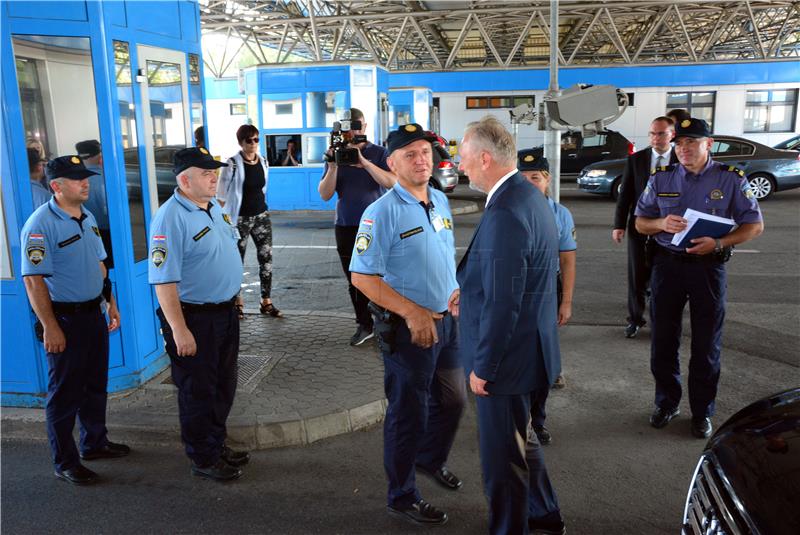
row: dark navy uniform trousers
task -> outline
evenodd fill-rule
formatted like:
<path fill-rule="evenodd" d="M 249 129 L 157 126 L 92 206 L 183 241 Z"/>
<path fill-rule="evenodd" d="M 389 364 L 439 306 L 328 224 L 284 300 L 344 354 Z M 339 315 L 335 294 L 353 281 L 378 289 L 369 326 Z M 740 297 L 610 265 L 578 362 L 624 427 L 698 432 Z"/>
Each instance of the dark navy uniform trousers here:
<path fill-rule="evenodd" d="M 673 409 L 678 407 L 682 394 L 679 355 L 683 310 L 688 299 L 691 324 L 691 351 L 688 380 L 690 406 L 693 417 L 713 416 L 720 370 L 720 360 L 722 329 L 725 313 L 726 289 L 726 274 L 725 265 L 708 257 L 689 258 L 675 255 L 660 249 L 654 260 L 651 282 L 651 369 L 656 383 L 655 404 L 665 409 Z"/>
<path fill-rule="evenodd" d="M 98 304 L 94 309 L 79 312 L 55 313 L 66 340 L 66 349 L 60 353 L 47 353 L 49 379 L 45 410 L 48 436 L 56 469 L 63 471 L 77 466 L 80 462 L 73 434 L 76 416 L 80 426 L 80 450 L 86 452 L 102 448 L 107 444 L 106 413 L 108 370 L 108 335 L 107 324 Z"/>
<path fill-rule="evenodd" d="M 172 378 L 179 391 L 178 400 L 181 435 L 187 456 L 198 466 L 208 466 L 218 462 L 226 435 L 226 422 L 234 399 L 237 383 L 239 340 L 239 321 L 234 306 L 230 303 L 202 310 L 183 306 L 183 314 L 188 328 L 195 338 L 198 352 L 192 357 L 178 357 L 171 328 L 159 308 L 158 315 L 161 322 L 167 352 L 171 360 Z"/>
<path fill-rule="evenodd" d="M 402 320 L 395 330 L 395 342 L 392 352 L 383 352 L 385 371 L 384 383 L 388 404 L 384 425 L 384 464 L 388 480 L 388 506 L 406 507 L 422 498 L 415 484 L 415 463 L 430 471 L 436 471 L 444 465 L 452 445 L 466 399 L 466 384 L 458 353 L 457 323 L 450 314 L 436 321 L 438 342 L 426 350 L 411 343 L 410 331 Z"/>

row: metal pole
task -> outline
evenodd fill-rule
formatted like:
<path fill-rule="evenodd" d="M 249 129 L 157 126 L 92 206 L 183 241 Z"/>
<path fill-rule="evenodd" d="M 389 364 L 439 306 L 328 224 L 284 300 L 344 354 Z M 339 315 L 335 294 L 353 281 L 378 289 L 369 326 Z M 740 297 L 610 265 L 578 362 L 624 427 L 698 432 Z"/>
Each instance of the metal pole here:
<path fill-rule="evenodd" d="M 548 159 L 552 180 L 551 185 L 552 197 L 557 203 L 560 199 L 560 172 L 561 146 L 560 131 L 554 128 L 550 120 L 549 114 L 545 116 L 544 156 Z M 550 0 L 550 78 L 549 87 L 545 97 L 546 99 L 560 94 L 558 83 L 558 0 Z"/>

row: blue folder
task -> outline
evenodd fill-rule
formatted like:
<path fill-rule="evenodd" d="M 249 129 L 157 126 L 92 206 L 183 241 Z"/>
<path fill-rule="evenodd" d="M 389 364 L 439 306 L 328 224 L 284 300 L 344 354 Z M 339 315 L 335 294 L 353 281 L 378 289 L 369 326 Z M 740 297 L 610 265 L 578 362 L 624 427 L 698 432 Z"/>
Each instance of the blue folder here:
<path fill-rule="evenodd" d="M 730 233 L 735 226 L 735 224 L 726 223 L 704 219 L 698 219 L 684 237 L 677 247 L 684 248 L 690 248 L 696 245 L 690 242 L 693 238 L 704 237 L 719 238 Z"/>

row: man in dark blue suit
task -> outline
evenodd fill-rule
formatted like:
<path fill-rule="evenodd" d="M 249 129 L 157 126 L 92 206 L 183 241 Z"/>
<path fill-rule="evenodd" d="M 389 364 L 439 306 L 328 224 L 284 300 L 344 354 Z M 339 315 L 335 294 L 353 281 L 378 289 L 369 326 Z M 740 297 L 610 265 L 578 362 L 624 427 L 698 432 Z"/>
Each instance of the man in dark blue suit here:
<path fill-rule="evenodd" d="M 460 148 L 462 169 L 469 177 L 472 187 L 487 193 L 486 208 L 468 249 L 456 271 L 461 290 L 460 305 L 461 351 L 471 390 L 476 394 L 484 488 L 490 507 L 489 529 L 491 534 L 561 534 L 565 531 L 556 496 L 548 477 L 541 449 L 530 423 L 531 392 L 552 384 L 560 372 L 560 357 L 557 331 L 556 276 L 558 268 L 558 235 L 555 220 L 544 196 L 516 170 L 516 148 L 512 137 L 496 118 L 489 116 L 469 125 Z"/>

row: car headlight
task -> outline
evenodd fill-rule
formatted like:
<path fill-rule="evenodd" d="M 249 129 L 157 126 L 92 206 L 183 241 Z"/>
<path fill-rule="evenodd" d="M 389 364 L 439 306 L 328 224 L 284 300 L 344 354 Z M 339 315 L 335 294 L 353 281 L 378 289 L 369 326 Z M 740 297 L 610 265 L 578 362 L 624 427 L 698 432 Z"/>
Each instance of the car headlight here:
<path fill-rule="evenodd" d="M 607 173 L 607 171 L 602 169 L 593 169 L 588 171 L 585 175 L 587 177 L 592 178 L 596 177 L 605 176 Z"/>

